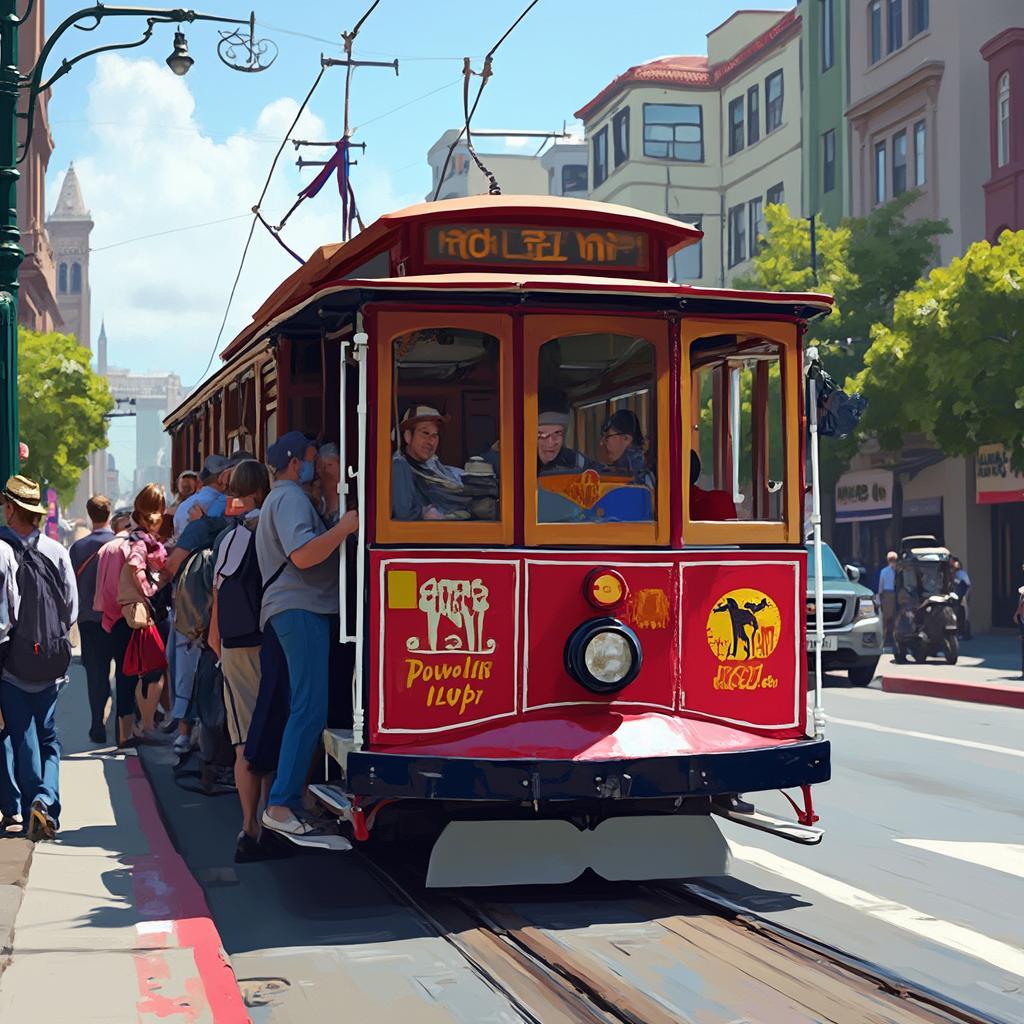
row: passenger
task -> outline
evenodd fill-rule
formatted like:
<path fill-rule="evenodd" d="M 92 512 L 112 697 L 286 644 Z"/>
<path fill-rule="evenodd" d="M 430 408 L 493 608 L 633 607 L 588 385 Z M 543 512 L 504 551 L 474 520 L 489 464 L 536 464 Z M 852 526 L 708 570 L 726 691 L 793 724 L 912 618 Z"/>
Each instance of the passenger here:
<path fill-rule="evenodd" d="M 198 491 L 181 501 L 174 513 L 174 540 L 178 539 L 190 520 L 190 511 L 197 504 L 201 506 L 204 512 L 212 516 L 223 516 L 226 506 L 226 492 L 233 464 L 224 456 L 212 453 L 206 459 L 200 475 L 201 486 Z"/>
<path fill-rule="evenodd" d="M 600 465 L 577 451 L 565 446 L 565 439 L 569 421 L 568 405 L 563 398 L 552 395 L 540 399 L 537 426 L 538 475 L 570 473 L 580 473 L 587 469 L 600 469 Z"/>
<path fill-rule="evenodd" d="M 316 480 L 319 492 L 318 507 L 319 513 L 328 527 L 335 525 L 340 517 L 340 454 L 337 444 L 329 442 L 320 446 L 316 461 Z"/>
<path fill-rule="evenodd" d="M 396 453 L 392 461 L 392 518 L 399 521 L 467 519 L 472 518 L 462 486 L 463 469 L 443 464 L 436 454 L 440 443 L 440 427 L 451 420 L 432 407 L 417 405 L 408 409 L 400 424 L 404 450 Z"/>
<path fill-rule="evenodd" d="M 727 492 L 722 490 L 704 490 L 697 485 L 701 470 L 701 462 L 696 452 L 691 450 L 691 485 L 690 520 L 695 521 L 720 521 L 735 520 L 737 516 L 735 504 Z"/>
<path fill-rule="evenodd" d="M 600 446 L 605 459 L 604 469 L 609 472 L 631 475 L 634 483 L 654 489 L 655 483 L 654 473 L 648 468 L 644 451 L 645 440 L 636 415 L 629 409 L 620 409 L 607 419 L 601 429 Z"/>

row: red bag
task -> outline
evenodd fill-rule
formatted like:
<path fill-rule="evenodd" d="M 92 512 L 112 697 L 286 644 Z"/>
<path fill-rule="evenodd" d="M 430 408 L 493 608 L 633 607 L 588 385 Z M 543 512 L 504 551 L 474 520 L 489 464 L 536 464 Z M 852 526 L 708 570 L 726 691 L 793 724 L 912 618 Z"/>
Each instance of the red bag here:
<path fill-rule="evenodd" d="M 165 671 L 168 666 L 164 644 L 156 626 L 152 624 L 145 628 L 133 630 L 126 651 L 122 670 L 124 675 L 141 677 L 153 673 Z"/>

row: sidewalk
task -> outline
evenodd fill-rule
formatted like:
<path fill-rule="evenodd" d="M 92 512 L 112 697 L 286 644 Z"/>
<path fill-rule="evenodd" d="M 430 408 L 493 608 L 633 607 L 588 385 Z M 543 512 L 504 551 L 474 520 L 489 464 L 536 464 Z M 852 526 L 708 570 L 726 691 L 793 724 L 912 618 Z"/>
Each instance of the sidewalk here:
<path fill-rule="evenodd" d="M 0 979 L 0 1022 L 45 1019 L 48 1024 L 153 1024 L 178 1021 L 193 1024 L 241 1024 L 250 1020 L 201 890 L 169 840 L 138 758 L 93 751 L 85 741 L 88 729 L 84 672 L 75 660 L 71 681 L 61 694 L 57 717 L 64 749 L 61 771 L 62 819 L 57 841 L 39 843 L 30 851 L 22 839 L 0 839 L 0 933 L 9 928 L 9 908 L 17 902 L 11 955 Z M 17 861 L 26 851 L 32 854 L 23 900 L 17 900 Z"/>
<path fill-rule="evenodd" d="M 879 665 L 882 687 L 886 691 L 1013 707 L 1024 708 L 1024 682 L 1021 678 L 1020 641 L 1016 631 L 1001 631 L 977 636 L 973 640 L 961 642 L 958 663 L 952 667 L 936 657 L 923 664 L 910 663 L 903 665 L 894 664 L 891 656 L 884 656 Z"/>

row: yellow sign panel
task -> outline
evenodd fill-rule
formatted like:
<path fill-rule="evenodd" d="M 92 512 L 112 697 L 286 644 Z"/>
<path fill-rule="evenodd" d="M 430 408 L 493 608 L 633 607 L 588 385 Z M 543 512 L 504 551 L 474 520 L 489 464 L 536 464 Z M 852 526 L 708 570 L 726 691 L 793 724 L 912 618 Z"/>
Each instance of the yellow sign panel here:
<path fill-rule="evenodd" d="M 781 617 L 777 604 L 763 592 L 749 588 L 739 588 L 723 594 L 713 606 L 707 621 L 706 634 L 710 648 L 720 662 L 768 658 L 778 645 L 781 629 Z"/>
<path fill-rule="evenodd" d="M 389 609 L 415 609 L 417 605 L 417 575 L 415 571 L 403 570 L 389 570 L 387 574 L 387 596 Z"/>

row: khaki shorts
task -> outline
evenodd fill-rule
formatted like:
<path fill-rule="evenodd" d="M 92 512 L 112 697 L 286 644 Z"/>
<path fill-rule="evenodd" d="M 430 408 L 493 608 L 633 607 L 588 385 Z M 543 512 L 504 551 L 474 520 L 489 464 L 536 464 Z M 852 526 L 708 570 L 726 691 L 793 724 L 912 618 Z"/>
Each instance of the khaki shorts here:
<path fill-rule="evenodd" d="M 224 680 L 224 697 L 227 728 L 232 745 L 240 745 L 246 742 L 260 685 L 260 646 L 239 648 L 222 648 L 221 663 Z"/>

